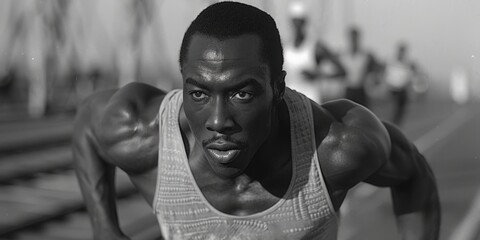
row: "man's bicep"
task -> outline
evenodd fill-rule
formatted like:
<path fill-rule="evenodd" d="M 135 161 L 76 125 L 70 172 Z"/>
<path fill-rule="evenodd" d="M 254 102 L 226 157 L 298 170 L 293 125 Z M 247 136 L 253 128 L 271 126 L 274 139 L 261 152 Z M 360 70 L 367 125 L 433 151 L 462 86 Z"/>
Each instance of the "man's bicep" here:
<path fill-rule="evenodd" d="M 115 199 L 115 167 L 107 162 L 102 155 L 100 151 L 100 147 L 93 131 L 93 128 L 91 119 L 95 119 L 95 111 L 87 106 L 80 107 L 75 123 L 72 142 L 73 160 L 74 166 L 80 187 L 91 221 L 94 231 L 94 239 L 101 239 L 109 238 L 113 236 L 123 236 L 118 224 L 118 220 Z"/>
<path fill-rule="evenodd" d="M 88 99 L 83 102 L 79 108 L 74 124 L 72 143 L 73 161 L 79 180 L 85 180 L 89 182 L 96 181 L 92 178 L 98 178 L 98 176 L 104 175 L 107 168 L 110 168 L 102 158 L 98 150 L 99 150 L 98 142 L 94 132 L 94 119 L 99 118 L 95 116 L 98 111 L 95 111 L 94 103 L 101 104 L 95 99 Z"/>
<path fill-rule="evenodd" d="M 401 132 L 398 128 L 386 122 L 386 126 L 392 138 L 392 150 L 391 155 L 386 165 L 380 169 L 376 176 L 377 182 L 381 181 L 391 188 L 392 198 L 394 205 L 394 212 L 398 215 L 420 211 L 438 211 L 438 195 L 435 177 L 433 172 L 424 156 L 418 150 Z M 431 207 L 436 209 L 430 209 Z"/>
<path fill-rule="evenodd" d="M 115 168 L 103 159 L 99 151 L 99 145 L 93 130 L 95 126 L 91 125 L 96 121 L 92 121 L 95 117 L 96 112 L 91 101 L 96 102 L 93 100 L 89 101 L 87 100 L 80 106 L 75 120 L 73 134 L 72 144 L 73 164 L 84 199 L 89 208 L 96 204 L 97 201 L 110 201 L 106 199 L 99 199 L 99 196 L 105 196 L 114 191 L 114 176 Z"/>
<path fill-rule="evenodd" d="M 384 164 L 368 179 L 365 181 L 378 186 L 393 187 L 401 184 L 409 180 L 413 175 L 417 163 L 415 161 L 421 156 L 418 152 L 415 147 L 398 128 L 391 124 L 385 122 L 383 123 L 389 134 L 391 146 L 389 155 Z"/>
<path fill-rule="evenodd" d="M 72 143 L 73 161 L 75 170 L 79 181 L 81 186 L 86 184 L 91 185 L 96 185 L 97 182 L 109 180 L 109 179 L 105 177 L 107 170 L 114 168 L 108 164 L 102 159 L 100 155 L 97 151 L 97 146 L 95 146 L 96 143 L 92 140 L 92 136 L 90 136 L 89 130 L 83 130 L 86 132 L 75 133 Z"/>

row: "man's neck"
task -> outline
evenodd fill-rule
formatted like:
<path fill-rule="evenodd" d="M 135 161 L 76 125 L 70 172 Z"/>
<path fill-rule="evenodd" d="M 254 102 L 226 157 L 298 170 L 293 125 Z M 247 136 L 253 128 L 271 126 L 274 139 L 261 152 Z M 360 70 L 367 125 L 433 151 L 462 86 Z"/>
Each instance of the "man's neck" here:
<path fill-rule="evenodd" d="M 281 169 L 292 160 L 290 156 L 280 159 L 275 156 L 280 152 L 278 151 L 289 150 L 285 152 L 290 152 L 290 128 L 288 110 L 285 101 L 282 101 L 273 112 L 271 133 L 265 142 L 255 155 L 249 167 L 246 169 L 245 174 L 257 180 L 268 178 L 270 174 L 276 173 L 276 170 Z"/>
<path fill-rule="evenodd" d="M 306 39 L 306 38 L 305 34 L 301 33 L 297 33 L 295 37 L 294 44 L 295 47 L 297 48 L 301 47 L 304 43 Z"/>
<path fill-rule="evenodd" d="M 356 55 L 361 53 L 361 51 L 360 47 L 351 47 L 351 52 L 350 50 L 351 55 L 355 56 Z"/>

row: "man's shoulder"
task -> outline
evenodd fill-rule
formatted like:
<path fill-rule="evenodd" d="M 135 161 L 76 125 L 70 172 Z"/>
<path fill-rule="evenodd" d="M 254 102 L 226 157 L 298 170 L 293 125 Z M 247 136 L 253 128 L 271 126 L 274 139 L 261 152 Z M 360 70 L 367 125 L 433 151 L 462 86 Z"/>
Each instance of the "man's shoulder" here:
<path fill-rule="evenodd" d="M 138 124 L 149 123 L 155 120 L 160 105 L 166 93 L 166 92 L 149 85 L 141 83 L 131 83 L 121 88 L 102 91 L 93 94 L 86 98 L 79 107 L 75 121 L 75 126 L 83 131 L 88 128 L 95 137 L 103 139 L 116 139 L 123 135 L 128 134 L 130 128 L 134 129 Z"/>
<path fill-rule="evenodd" d="M 365 107 L 359 104 L 347 99 L 342 98 L 323 103 L 320 107 L 325 111 L 329 113 L 335 120 L 345 125 L 359 128 L 366 127 L 366 128 L 373 127 L 373 125 L 383 125 L 379 119 L 372 111 Z"/>
<path fill-rule="evenodd" d="M 347 99 L 338 99 L 323 103 L 321 105 L 313 103 L 312 105 L 313 115 L 315 126 L 316 138 L 318 143 L 328 136 L 329 141 L 335 140 L 336 141 L 342 141 L 344 144 L 349 142 L 356 141 L 356 139 L 362 137 L 362 128 L 356 124 L 361 122 L 365 124 L 370 124 L 374 117 L 370 116 L 369 111 L 363 107 Z"/>
<path fill-rule="evenodd" d="M 115 113 L 111 111 L 128 113 L 130 116 L 134 107 L 141 107 L 141 109 L 135 109 L 139 112 L 154 105 L 161 102 L 166 94 L 166 92 L 144 83 L 130 83 L 123 87 L 116 89 L 103 90 L 92 94 L 82 101 L 78 108 L 77 114 L 77 121 L 82 119 L 78 119 L 81 116 L 87 115 L 93 117 L 97 115 L 108 115 L 112 114 L 115 115 Z"/>
<path fill-rule="evenodd" d="M 91 125 L 98 122 L 98 118 L 101 114 L 103 110 L 108 103 L 110 98 L 119 90 L 117 89 L 110 89 L 108 90 L 104 90 L 93 93 L 87 97 L 83 100 L 81 102 L 77 107 L 77 112 L 75 118 L 74 125 L 75 123 L 75 128 L 81 128 L 83 129 L 87 127 L 89 128 L 94 126 Z"/>
<path fill-rule="evenodd" d="M 158 145 L 158 113 L 160 105 L 165 96 L 165 92 L 157 88 L 145 84 L 137 83 L 133 83 L 119 89 L 103 91 L 93 94 L 84 101 L 78 111 L 75 121 L 73 139 L 74 146 L 80 146 L 84 149 L 90 149 L 95 151 L 103 160 L 121 168 L 128 173 L 140 173 L 153 168 L 157 162 L 155 161 Z"/>
<path fill-rule="evenodd" d="M 387 151 L 389 148 L 389 135 L 384 125 L 379 118 L 368 109 L 358 104 L 346 99 L 341 99 L 327 102 L 317 107 L 322 111 L 324 116 L 330 116 L 329 124 L 324 126 L 322 141 L 336 147 L 329 149 L 333 151 L 342 151 L 342 155 L 348 154 L 352 154 L 353 158 L 348 158 L 348 160 L 361 160 L 361 156 L 365 154 L 369 154 L 379 146 L 383 146 Z M 320 122 L 316 118 L 315 122 Z M 355 157 L 360 155 L 360 159 Z M 327 121 L 323 120 L 324 124 Z"/>
<path fill-rule="evenodd" d="M 346 186 L 353 186 L 359 182 L 364 180 L 365 174 L 376 170 L 386 158 L 385 157 L 389 152 L 389 145 L 390 141 L 389 136 L 382 122 L 370 111 L 364 107 L 346 99 L 342 99 L 325 103 L 320 106 L 323 110 L 329 114 L 333 119 L 329 125 L 323 138 L 317 144 L 317 148 L 320 164 L 327 182 L 333 187 L 333 191 L 344 188 Z"/>

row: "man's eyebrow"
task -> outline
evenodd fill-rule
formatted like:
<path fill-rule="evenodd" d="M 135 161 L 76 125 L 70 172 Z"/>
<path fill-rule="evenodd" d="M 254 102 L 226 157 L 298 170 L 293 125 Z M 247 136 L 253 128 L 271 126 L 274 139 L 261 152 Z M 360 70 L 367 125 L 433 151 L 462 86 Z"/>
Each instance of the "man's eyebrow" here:
<path fill-rule="evenodd" d="M 248 78 L 248 79 L 240 81 L 240 82 L 233 84 L 230 86 L 228 86 L 228 89 L 239 89 L 249 85 L 253 85 L 253 87 L 260 89 L 262 88 L 262 86 L 258 81 L 253 78 Z M 199 82 L 192 78 L 187 78 L 185 81 L 186 84 L 188 84 L 196 86 L 203 89 L 208 89 L 209 87 L 205 84 Z"/>
<path fill-rule="evenodd" d="M 262 85 L 256 80 L 253 78 L 249 78 L 245 80 L 231 86 L 230 88 L 233 89 L 239 89 L 250 85 L 254 85 L 252 86 L 259 89 L 262 89 Z"/>
<path fill-rule="evenodd" d="M 207 88 L 207 86 L 191 78 L 187 78 L 185 81 L 186 84 L 188 84 L 196 86 L 200 88 L 204 88 L 203 89 Z"/>

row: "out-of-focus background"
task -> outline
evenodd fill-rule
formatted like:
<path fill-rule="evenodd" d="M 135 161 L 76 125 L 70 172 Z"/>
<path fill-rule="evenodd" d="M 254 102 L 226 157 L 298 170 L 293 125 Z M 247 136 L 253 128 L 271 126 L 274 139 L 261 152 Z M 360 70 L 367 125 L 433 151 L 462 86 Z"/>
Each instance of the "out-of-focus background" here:
<path fill-rule="evenodd" d="M 91 239 L 91 228 L 71 164 L 70 138 L 76 106 L 91 93 L 121 86 L 134 81 L 143 82 L 168 90 L 182 87 L 177 60 L 181 40 L 188 25 L 203 8 L 217 1 L 191 0 L 1 0 L 0 5 L 0 239 Z M 345 97 L 360 96 L 363 104 L 384 120 L 396 123 L 427 158 L 437 177 L 442 207 L 441 239 L 459 240 L 480 239 L 480 153 L 480 27 L 480 0 L 403 0 L 250 0 L 245 2 L 269 12 L 276 20 L 284 43 L 288 83 L 293 87 L 298 79 L 308 78 L 315 100 L 321 102 Z M 399 239 L 392 212 L 389 191 L 364 184 L 357 187 L 350 193 L 341 211 L 339 239 Z M 159 228 L 146 202 L 138 196 L 126 176 L 120 172 L 118 176 L 118 204 L 120 221 L 126 233 L 134 239 L 159 239 Z M 335 76 L 335 65 L 315 54 L 317 44 L 333 59 L 337 59 L 347 73 L 347 77 Z M 352 38 L 352 28 L 357 34 Z M 316 74 L 304 74 L 308 70 Z"/>

